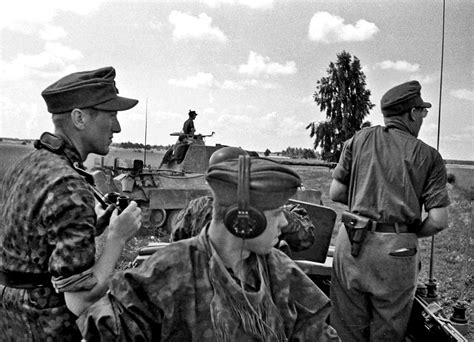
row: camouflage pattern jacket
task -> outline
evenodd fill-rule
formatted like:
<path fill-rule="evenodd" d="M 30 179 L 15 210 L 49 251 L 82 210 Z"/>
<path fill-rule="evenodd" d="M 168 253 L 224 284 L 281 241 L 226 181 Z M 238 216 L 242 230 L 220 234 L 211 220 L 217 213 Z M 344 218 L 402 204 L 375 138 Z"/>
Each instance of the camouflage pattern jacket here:
<path fill-rule="evenodd" d="M 331 306 L 328 298 L 285 254 L 275 249 L 269 254 L 262 256 L 254 256 L 264 267 L 273 310 L 268 312 L 267 322 L 282 322 L 271 329 L 281 334 L 274 334 L 260 338 L 250 333 L 243 323 L 246 318 L 233 316 L 216 299 L 217 294 L 213 274 L 213 256 L 210 252 L 207 229 L 203 229 L 199 236 L 177 242 L 159 250 L 138 268 L 128 270 L 115 274 L 111 281 L 109 293 L 86 310 L 79 318 L 77 322 L 82 334 L 87 341 L 103 340 L 110 341 L 222 341 L 216 328 L 215 310 L 225 312 L 218 317 L 226 332 L 224 340 L 235 341 L 339 341 L 337 334 L 326 322 Z M 238 294 L 231 291 L 231 285 L 228 281 L 225 286 L 230 290 L 225 293 Z M 240 311 L 251 311 L 245 303 L 245 309 Z"/>

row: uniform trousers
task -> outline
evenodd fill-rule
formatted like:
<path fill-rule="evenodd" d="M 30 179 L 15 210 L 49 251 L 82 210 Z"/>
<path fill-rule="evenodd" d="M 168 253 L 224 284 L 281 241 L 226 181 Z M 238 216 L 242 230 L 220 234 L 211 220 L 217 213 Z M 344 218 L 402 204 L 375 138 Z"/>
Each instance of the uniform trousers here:
<path fill-rule="evenodd" d="M 343 342 L 394 341 L 404 341 L 407 327 L 411 312 L 417 282 L 419 257 L 417 252 L 409 256 L 391 256 L 390 252 L 403 248 L 414 249 L 418 252 L 418 240 L 416 234 L 410 233 L 388 233 L 368 232 L 360 253 L 358 257 L 352 257 L 351 252 L 351 247 L 345 227 L 341 225 L 337 238 L 331 284 L 331 298 L 333 305 L 330 321 L 332 326 L 336 329 Z"/>

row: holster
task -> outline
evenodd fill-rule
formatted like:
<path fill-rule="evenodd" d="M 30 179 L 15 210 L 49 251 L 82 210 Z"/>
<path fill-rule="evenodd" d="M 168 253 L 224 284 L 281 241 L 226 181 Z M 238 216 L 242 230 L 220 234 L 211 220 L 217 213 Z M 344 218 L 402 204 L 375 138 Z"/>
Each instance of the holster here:
<path fill-rule="evenodd" d="M 371 226 L 372 220 L 368 218 L 349 212 L 344 211 L 342 215 L 342 221 L 346 229 L 351 245 L 351 254 L 353 257 L 357 257 L 361 249 L 367 233 Z"/>

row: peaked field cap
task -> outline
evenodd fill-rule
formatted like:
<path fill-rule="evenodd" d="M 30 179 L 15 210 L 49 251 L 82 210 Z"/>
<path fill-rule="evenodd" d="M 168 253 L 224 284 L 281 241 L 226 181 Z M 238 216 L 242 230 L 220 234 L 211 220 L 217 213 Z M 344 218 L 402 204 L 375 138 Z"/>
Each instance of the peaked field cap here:
<path fill-rule="evenodd" d="M 189 110 L 188 115 L 191 116 L 192 115 L 196 116 L 199 115 L 195 112 L 197 111 Z"/>
<path fill-rule="evenodd" d="M 421 97 L 421 86 L 418 81 L 414 80 L 396 86 L 387 91 L 381 98 L 381 111 L 385 117 L 399 115 L 414 107 L 431 108 L 431 103 L 423 101 Z"/>
<path fill-rule="evenodd" d="M 121 111 L 133 108 L 139 100 L 118 96 L 118 90 L 115 85 L 116 70 L 112 67 L 105 67 L 94 70 L 77 72 L 68 75 L 60 79 L 43 90 L 41 94 L 45 101 L 49 112 L 55 114 L 70 111 L 76 108 L 82 108 L 93 107 L 100 110 L 115 111 Z"/>
<path fill-rule="evenodd" d="M 212 154 L 209 159 L 209 165 L 211 165 L 219 163 L 228 160 L 233 159 L 237 159 L 241 155 L 249 155 L 246 151 L 241 148 L 237 147 L 226 146 L 221 148 L 217 150 L 213 153 Z"/>
<path fill-rule="evenodd" d="M 267 210 L 279 208 L 287 202 L 289 198 L 293 196 L 301 185 L 301 180 L 298 174 L 291 169 L 268 159 L 262 158 L 250 158 L 250 205 L 261 210 Z M 215 196 L 215 201 L 223 206 L 230 206 L 238 203 L 237 192 L 239 171 L 238 159 L 230 159 L 210 166 L 206 174 L 206 179 Z"/>

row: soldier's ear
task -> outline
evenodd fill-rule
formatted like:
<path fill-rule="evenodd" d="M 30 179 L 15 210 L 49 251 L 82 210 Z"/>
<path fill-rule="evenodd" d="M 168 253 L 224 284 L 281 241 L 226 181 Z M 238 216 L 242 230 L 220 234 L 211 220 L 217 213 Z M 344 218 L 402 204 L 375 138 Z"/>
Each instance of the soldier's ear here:
<path fill-rule="evenodd" d="M 75 108 L 75 109 L 72 110 L 70 114 L 71 116 L 71 120 L 74 126 L 78 129 L 82 130 L 85 128 L 85 124 L 87 120 L 86 118 L 86 114 L 83 110 Z"/>
<path fill-rule="evenodd" d="M 415 121 L 416 119 L 416 112 L 415 114 L 416 109 L 414 107 L 410 109 L 409 114 L 409 118 L 411 121 Z"/>

